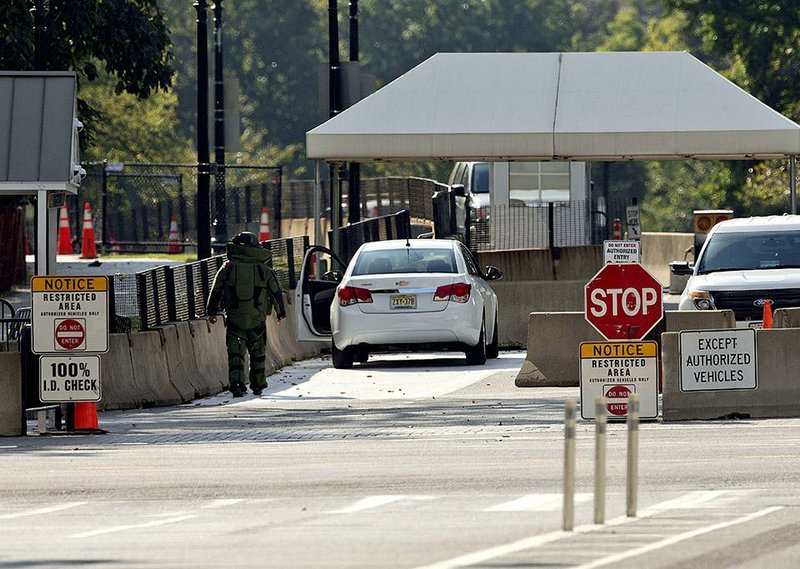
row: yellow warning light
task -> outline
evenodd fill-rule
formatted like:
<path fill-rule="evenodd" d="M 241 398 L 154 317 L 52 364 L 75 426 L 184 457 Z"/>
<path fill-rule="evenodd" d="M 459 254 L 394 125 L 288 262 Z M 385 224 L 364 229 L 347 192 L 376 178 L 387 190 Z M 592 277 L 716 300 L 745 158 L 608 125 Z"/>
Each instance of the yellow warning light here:
<path fill-rule="evenodd" d="M 730 219 L 733 217 L 733 210 L 696 210 L 693 212 L 694 216 L 694 233 L 707 233 L 713 226 L 722 221 Z"/>

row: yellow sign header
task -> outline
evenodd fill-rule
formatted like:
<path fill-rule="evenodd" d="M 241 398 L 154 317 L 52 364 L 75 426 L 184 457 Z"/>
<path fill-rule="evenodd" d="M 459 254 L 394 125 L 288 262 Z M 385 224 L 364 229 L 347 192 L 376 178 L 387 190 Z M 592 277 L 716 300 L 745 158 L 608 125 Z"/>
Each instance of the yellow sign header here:
<path fill-rule="evenodd" d="M 645 341 L 641 342 L 589 342 L 581 343 L 580 348 L 580 359 L 597 358 L 619 358 L 642 357 L 657 357 L 658 353 L 658 346 L 656 342 L 652 341 Z"/>
<path fill-rule="evenodd" d="M 36 276 L 31 278 L 31 292 L 104 292 L 108 291 L 108 278 L 105 276 Z"/>

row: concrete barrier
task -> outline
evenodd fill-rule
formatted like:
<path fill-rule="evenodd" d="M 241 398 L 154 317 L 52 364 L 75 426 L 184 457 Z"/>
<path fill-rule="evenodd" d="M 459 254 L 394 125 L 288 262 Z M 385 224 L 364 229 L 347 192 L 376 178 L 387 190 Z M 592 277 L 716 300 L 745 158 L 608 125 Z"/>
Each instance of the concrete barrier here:
<path fill-rule="evenodd" d="M 101 356 L 101 381 L 102 399 L 97 405 L 98 410 L 107 410 L 137 408 L 143 405 L 145 395 L 144 391 L 136 382 L 134 374 L 128 334 L 110 334 L 109 339 L 109 351 Z"/>
<path fill-rule="evenodd" d="M 701 420 L 736 417 L 745 418 L 800 417 L 800 383 L 797 379 L 798 360 L 795 349 L 800 343 L 800 328 L 758 330 L 756 338 L 758 385 L 755 390 L 717 390 L 710 392 L 681 392 L 680 384 L 679 333 L 665 333 L 662 338 L 663 383 L 663 398 L 662 413 L 664 421 L 683 420 Z"/>
<path fill-rule="evenodd" d="M 580 374 L 579 347 L 582 342 L 606 341 L 585 319 L 584 311 L 556 313 L 536 312 L 529 314 L 527 354 L 515 381 L 517 387 L 570 386 L 578 386 Z M 666 331 L 734 328 L 735 324 L 734 316 L 731 310 L 721 311 L 697 311 L 689 312 L 667 311 L 661 323 L 644 338 L 647 340 L 660 341 L 661 333 Z"/>
<path fill-rule="evenodd" d="M 166 355 L 170 382 L 180 395 L 183 401 L 189 401 L 197 397 L 209 394 L 211 389 L 202 378 L 202 374 L 197 365 L 197 361 L 194 355 L 193 339 L 187 322 L 162 326 L 158 329 L 161 334 Z"/>
<path fill-rule="evenodd" d="M 177 404 L 184 401 L 180 393 L 170 382 L 166 351 L 162 343 L 162 334 L 157 331 L 130 333 L 130 343 L 134 380 L 138 388 L 142 390 L 144 404 L 158 406 Z"/>
<path fill-rule="evenodd" d="M 0 436 L 22 436 L 27 432 L 22 406 L 21 358 L 19 353 L 9 352 L 0 354 Z"/>
<path fill-rule="evenodd" d="M 189 321 L 190 331 L 192 335 L 193 352 L 200 375 L 199 380 L 209 389 L 209 393 L 217 393 L 225 389 L 228 384 L 227 352 L 225 338 L 225 328 L 223 319 L 219 318 L 216 323 L 212 324 L 206 320 Z"/>
<path fill-rule="evenodd" d="M 773 328 L 800 328 L 800 308 L 782 308 L 780 309 L 776 309 L 773 314 Z"/>

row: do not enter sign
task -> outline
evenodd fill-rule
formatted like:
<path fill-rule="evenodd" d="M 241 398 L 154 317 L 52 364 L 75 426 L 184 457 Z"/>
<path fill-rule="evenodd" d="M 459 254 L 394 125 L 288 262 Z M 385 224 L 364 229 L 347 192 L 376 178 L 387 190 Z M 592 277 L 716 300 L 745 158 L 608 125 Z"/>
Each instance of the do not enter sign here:
<path fill-rule="evenodd" d="M 84 324 L 80 321 L 73 319 L 65 319 L 67 320 L 56 321 L 55 336 L 56 347 L 63 350 L 78 350 L 82 348 L 85 341 L 86 335 Z"/>
<path fill-rule="evenodd" d="M 585 287 L 585 316 L 587 321 L 608 340 L 640 340 L 663 318 L 662 285 L 644 269 L 640 264 L 606 264 Z"/>
<path fill-rule="evenodd" d="M 627 401 L 632 392 L 630 387 L 623 385 L 612 385 L 606 391 L 605 396 L 607 400 L 607 409 L 609 414 L 616 416 L 627 416 Z"/>

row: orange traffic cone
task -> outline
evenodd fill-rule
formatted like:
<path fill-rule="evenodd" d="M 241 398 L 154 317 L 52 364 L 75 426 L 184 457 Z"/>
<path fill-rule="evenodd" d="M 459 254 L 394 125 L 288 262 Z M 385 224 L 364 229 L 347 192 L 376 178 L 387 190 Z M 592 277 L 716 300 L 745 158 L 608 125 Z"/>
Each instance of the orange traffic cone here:
<path fill-rule="evenodd" d="M 80 258 L 98 258 L 96 247 L 91 212 L 89 203 L 87 201 L 85 204 L 84 212 L 82 236 L 82 246 Z"/>
<path fill-rule="evenodd" d="M 66 204 L 62 206 L 59 218 L 57 253 L 60 254 L 73 254 L 72 241 Z"/>
<path fill-rule="evenodd" d="M 771 308 L 773 301 L 771 300 L 766 300 L 763 307 L 762 328 L 765 329 L 773 329 L 773 321 L 772 308 Z"/>
<path fill-rule="evenodd" d="M 169 243 L 167 251 L 169 253 L 180 253 L 181 249 L 179 236 L 178 233 L 178 226 L 176 216 L 172 215 L 170 223 L 168 241 Z"/>
<path fill-rule="evenodd" d="M 271 239 L 271 233 L 269 221 L 269 217 L 268 208 L 262 206 L 261 214 L 258 241 L 266 241 Z"/>
<path fill-rule="evenodd" d="M 98 417 L 97 419 L 96 404 L 93 402 L 76 402 L 74 405 L 74 430 L 99 430 Z"/>

